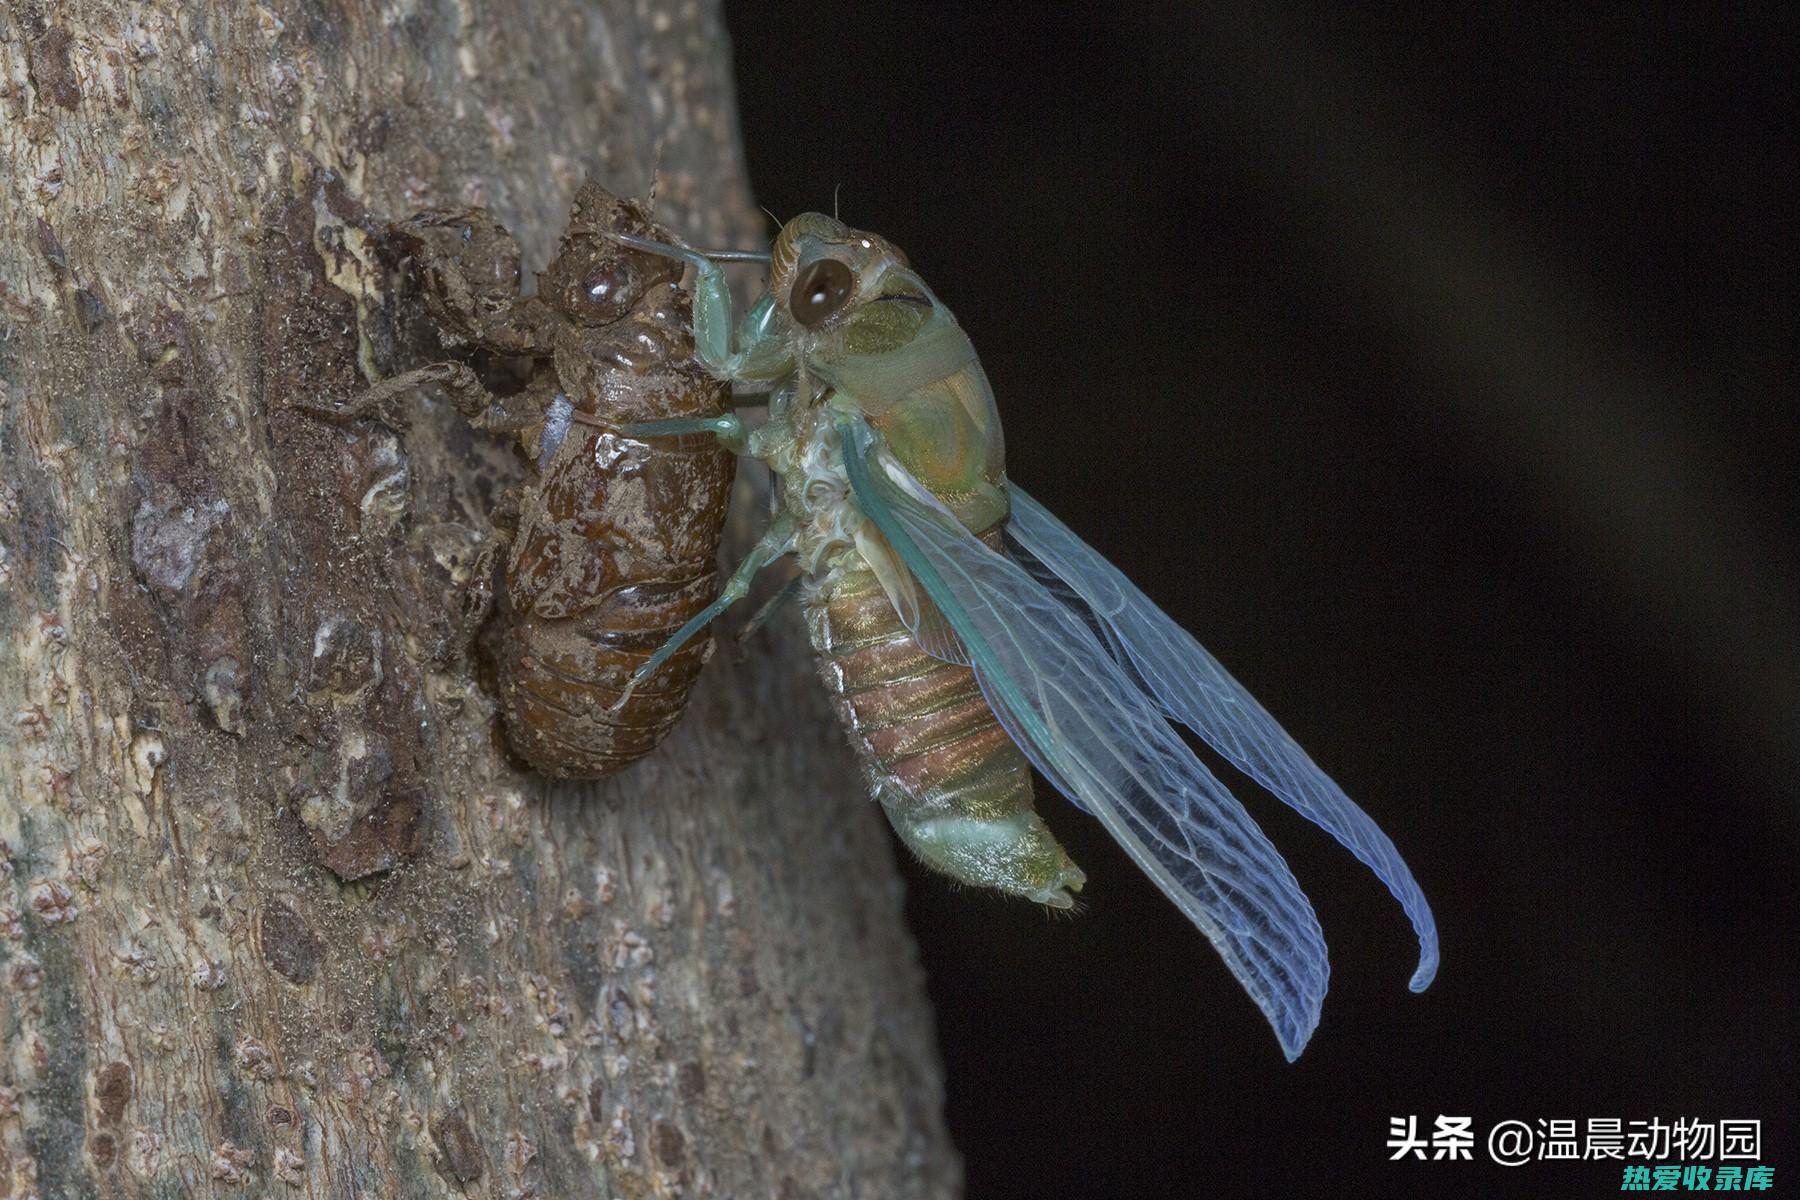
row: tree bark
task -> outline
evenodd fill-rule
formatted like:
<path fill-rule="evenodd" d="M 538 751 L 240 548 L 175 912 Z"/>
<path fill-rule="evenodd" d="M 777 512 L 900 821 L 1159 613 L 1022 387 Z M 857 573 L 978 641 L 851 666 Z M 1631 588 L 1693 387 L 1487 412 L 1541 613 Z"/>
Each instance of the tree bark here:
<path fill-rule="evenodd" d="M 339 402 L 417 359 L 404 311 L 365 232 L 425 205 L 486 204 L 518 234 L 530 266 L 544 263 L 584 171 L 625 196 L 656 187 L 657 218 L 707 246 L 758 237 L 738 145 L 725 39 L 713 6 L 665 0 L 519 0 L 487 10 L 470 0 L 288 0 L 227 4 L 14 3 L 0 20 L 0 1057 L 0 1197 L 168 1196 L 909 1197 L 957 1193 L 929 1016 L 890 853 L 790 624 L 707 667 L 686 720 L 661 750 L 613 781 L 560 788 L 510 766 L 500 752 L 492 702 L 466 665 L 443 664 L 457 618 L 455 584 L 495 497 L 521 470 L 503 443 L 470 432 L 444 403 L 341 430 L 286 408 L 295 401 Z"/>

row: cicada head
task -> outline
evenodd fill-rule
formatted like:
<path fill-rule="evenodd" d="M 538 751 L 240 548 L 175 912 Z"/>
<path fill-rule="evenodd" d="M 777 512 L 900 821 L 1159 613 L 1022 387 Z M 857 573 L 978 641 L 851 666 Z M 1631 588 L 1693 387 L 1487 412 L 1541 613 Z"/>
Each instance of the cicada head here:
<path fill-rule="evenodd" d="M 779 234 L 772 251 L 771 292 L 781 313 L 794 323 L 796 348 L 811 377 L 830 386 L 833 404 L 853 408 L 881 434 L 887 447 L 907 470 L 975 531 L 989 530 L 1005 516 L 1003 436 L 989 385 L 966 334 L 896 247 L 878 236 L 848 228 L 833 218 L 814 213 L 794 218 Z"/>
<path fill-rule="evenodd" d="M 668 234 L 656 227 L 642 207 L 633 201 L 615 197 L 590 181 L 576 193 L 569 225 L 549 266 L 538 275 L 540 296 L 560 314 L 578 326 L 592 327 L 612 324 L 631 312 L 645 295 L 658 285 L 679 283 L 683 268 L 679 261 L 627 247 L 608 235 L 623 233 L 655 241 L 668 241 Z"/>
<path fill-rule="evenodd" d="M 790 320 L 803 340 L 817 348 L 853 347 L 858 354 L 902 352 L 937 309 L 936 302 L 901 250 L 879 236 L 849 228 L 837 220 L 818 213 L 806 213 L 786 223 L 772 249 L 770 288 L 781 314 Z"/>

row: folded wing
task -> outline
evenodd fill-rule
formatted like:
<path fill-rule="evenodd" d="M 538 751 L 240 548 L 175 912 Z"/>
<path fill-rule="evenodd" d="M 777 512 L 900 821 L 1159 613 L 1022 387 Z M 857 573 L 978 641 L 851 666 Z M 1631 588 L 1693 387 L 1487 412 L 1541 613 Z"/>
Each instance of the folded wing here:
<path fill-rule="evenodd" d="M 971 535 L 886 453 L 866 422 L 844 417 L 845 467 L 861 511 L 875 524 L 955 633 L 1005 729 L 1057 787 L 1098 818 L 1152 880 L 1205 934 L 1267 1017 L 1289 1059 L 1296 1058 L 1317 1024 L 1329 973 L 1325 944 L 1311 907 L 1280 855 L 1226 788 L 1194 755 L 1140 686 L 1098 641 L 1082 618 L 1016 564 Z"/>
<path fill-rule="evenodd" d="M 1409 986 L 1416 992 L 1424 990 L 1434 978 L 1439 962 L 1438 936 L 1430 907 L 1391 840 L 1310 758 L 1265 709 L 1193 637 L 1168 617 L 1119 571 L 1016 485 L 1009 488 L 1012 505 L 1007 533 L 1010 546 L 1030 573 L 1044 581 L 1047 573 L 1064 585 L 1050 589 L 1077 611 L 1148 690 L 1163 711 L 1189 727 L 1213 749 L 1305 817 L 1327 830 L 1378 876 L 1400 903 L 1420 939 L 1420 959 Z"/>

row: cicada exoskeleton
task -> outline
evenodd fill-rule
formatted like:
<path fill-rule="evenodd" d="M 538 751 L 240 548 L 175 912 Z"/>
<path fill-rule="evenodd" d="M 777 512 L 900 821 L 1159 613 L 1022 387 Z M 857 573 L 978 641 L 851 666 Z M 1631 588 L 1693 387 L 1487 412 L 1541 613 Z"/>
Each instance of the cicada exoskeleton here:
<path fill-rule="evenodd" d="M 651 751 L 679 719 L 711 644 L 702 639 L 684 648 L 620 704 L 632 675 L 670 635 L 718 595 L 717 553 L 733 475 L 733 456 L 709 437 L 642 440 L 621 432 L 627 423 L 674 418 L 715 418 L 725 414 L 730 390 L 693 361 L 690 297 L 677 289 L 679 270 L 604 235 L 650 229 L 643 211 L 590 185 L 580 194 L 557 256 L 539 278 L 540 300 L 563 318 L 552 328 L 550 370 L 557 384 L 536 437 L 535 483 L 523 496 L 498 598 L 494 657 L 509 745 L 546 775 L 581 777 L 609 774 Z"/>
<path fill-rule="evenodd" d="M 473 585 L 471 626 L 492 613 L 481 642 L 491 663 L 508 745 L 519 758 L 546 776 L 589 779 L 614 772 L 650 752 L 677 722 L 712 644 L 696 637 L 625 692 L 654 651 L 719 594 L 717 552 L 734 472 L 734 457 L 710 436 L 642 439 L 624 432 L 626 425 L 656 420 L 721 418 L 730 389 L 693 360 L 691 296 L 680 289 L 681 263 L 623 244 L 616 235 L 667 240 L 642 207 L 588 182 L 578 192 L 558 250 L 531 297 L 521 297 L 518 245 L 485 209 L 429 209 L 389 231 L 442 342 L 467 357 L 398 376 L 334 417 L 361 414 L 424 382 L 442 385 L 477 428 L 516 435 L 528 465 L 526 481 L 504 500 Z M 503 395 L 486 386 L 500 372 L 512 376 Z"/>

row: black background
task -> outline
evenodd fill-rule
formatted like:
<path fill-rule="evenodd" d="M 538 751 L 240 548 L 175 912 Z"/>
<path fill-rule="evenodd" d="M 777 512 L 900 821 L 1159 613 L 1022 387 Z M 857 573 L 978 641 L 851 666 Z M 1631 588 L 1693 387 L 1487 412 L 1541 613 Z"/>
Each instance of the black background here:
<path fill-rule="evenodd" d="M 830 208 L 904 247 L 975 339 L 1005 415 L 1010 473 L 1100 548 L 1218 654 L 1393 837 L 1434 905 L 1445 947 L 1439 981 L 1422 997 L 1405 991 L 1416 950 L 1398 906 L 1348 852 L 1245 781 L 1237 788 L 1315 901 L 1336 967 L 1319 1033 L 1293 1066 L 1207 944 L 1085 817 L 1047 797 L 1043 808 L 1091 879 L 1076 920 L 949 886 L 909 865 L 910 908 L 938 1014 L 950 1118 L 974 1198 L 1308 1195 L 1601 1195 L 1619 1192 L 1618 1164 L 1410 1162 L 1386 1161 L 1390 1116 L 1471 1115 L 1479 1131 L 1507 1118 L 1760 1118 L 1778 1195 L 1800 1186 L 1794 1099 L 1800 1081 L 1794 852 L 1800 837 L 1800 631 L 1794 274 L 1796 31 L 1778 7 L 1651 6 L 1599 16 L 1309 10 L 1304 6 L 774 5 L 729 3 L 749 161 L 759 197 L 778 217 Z"/>

